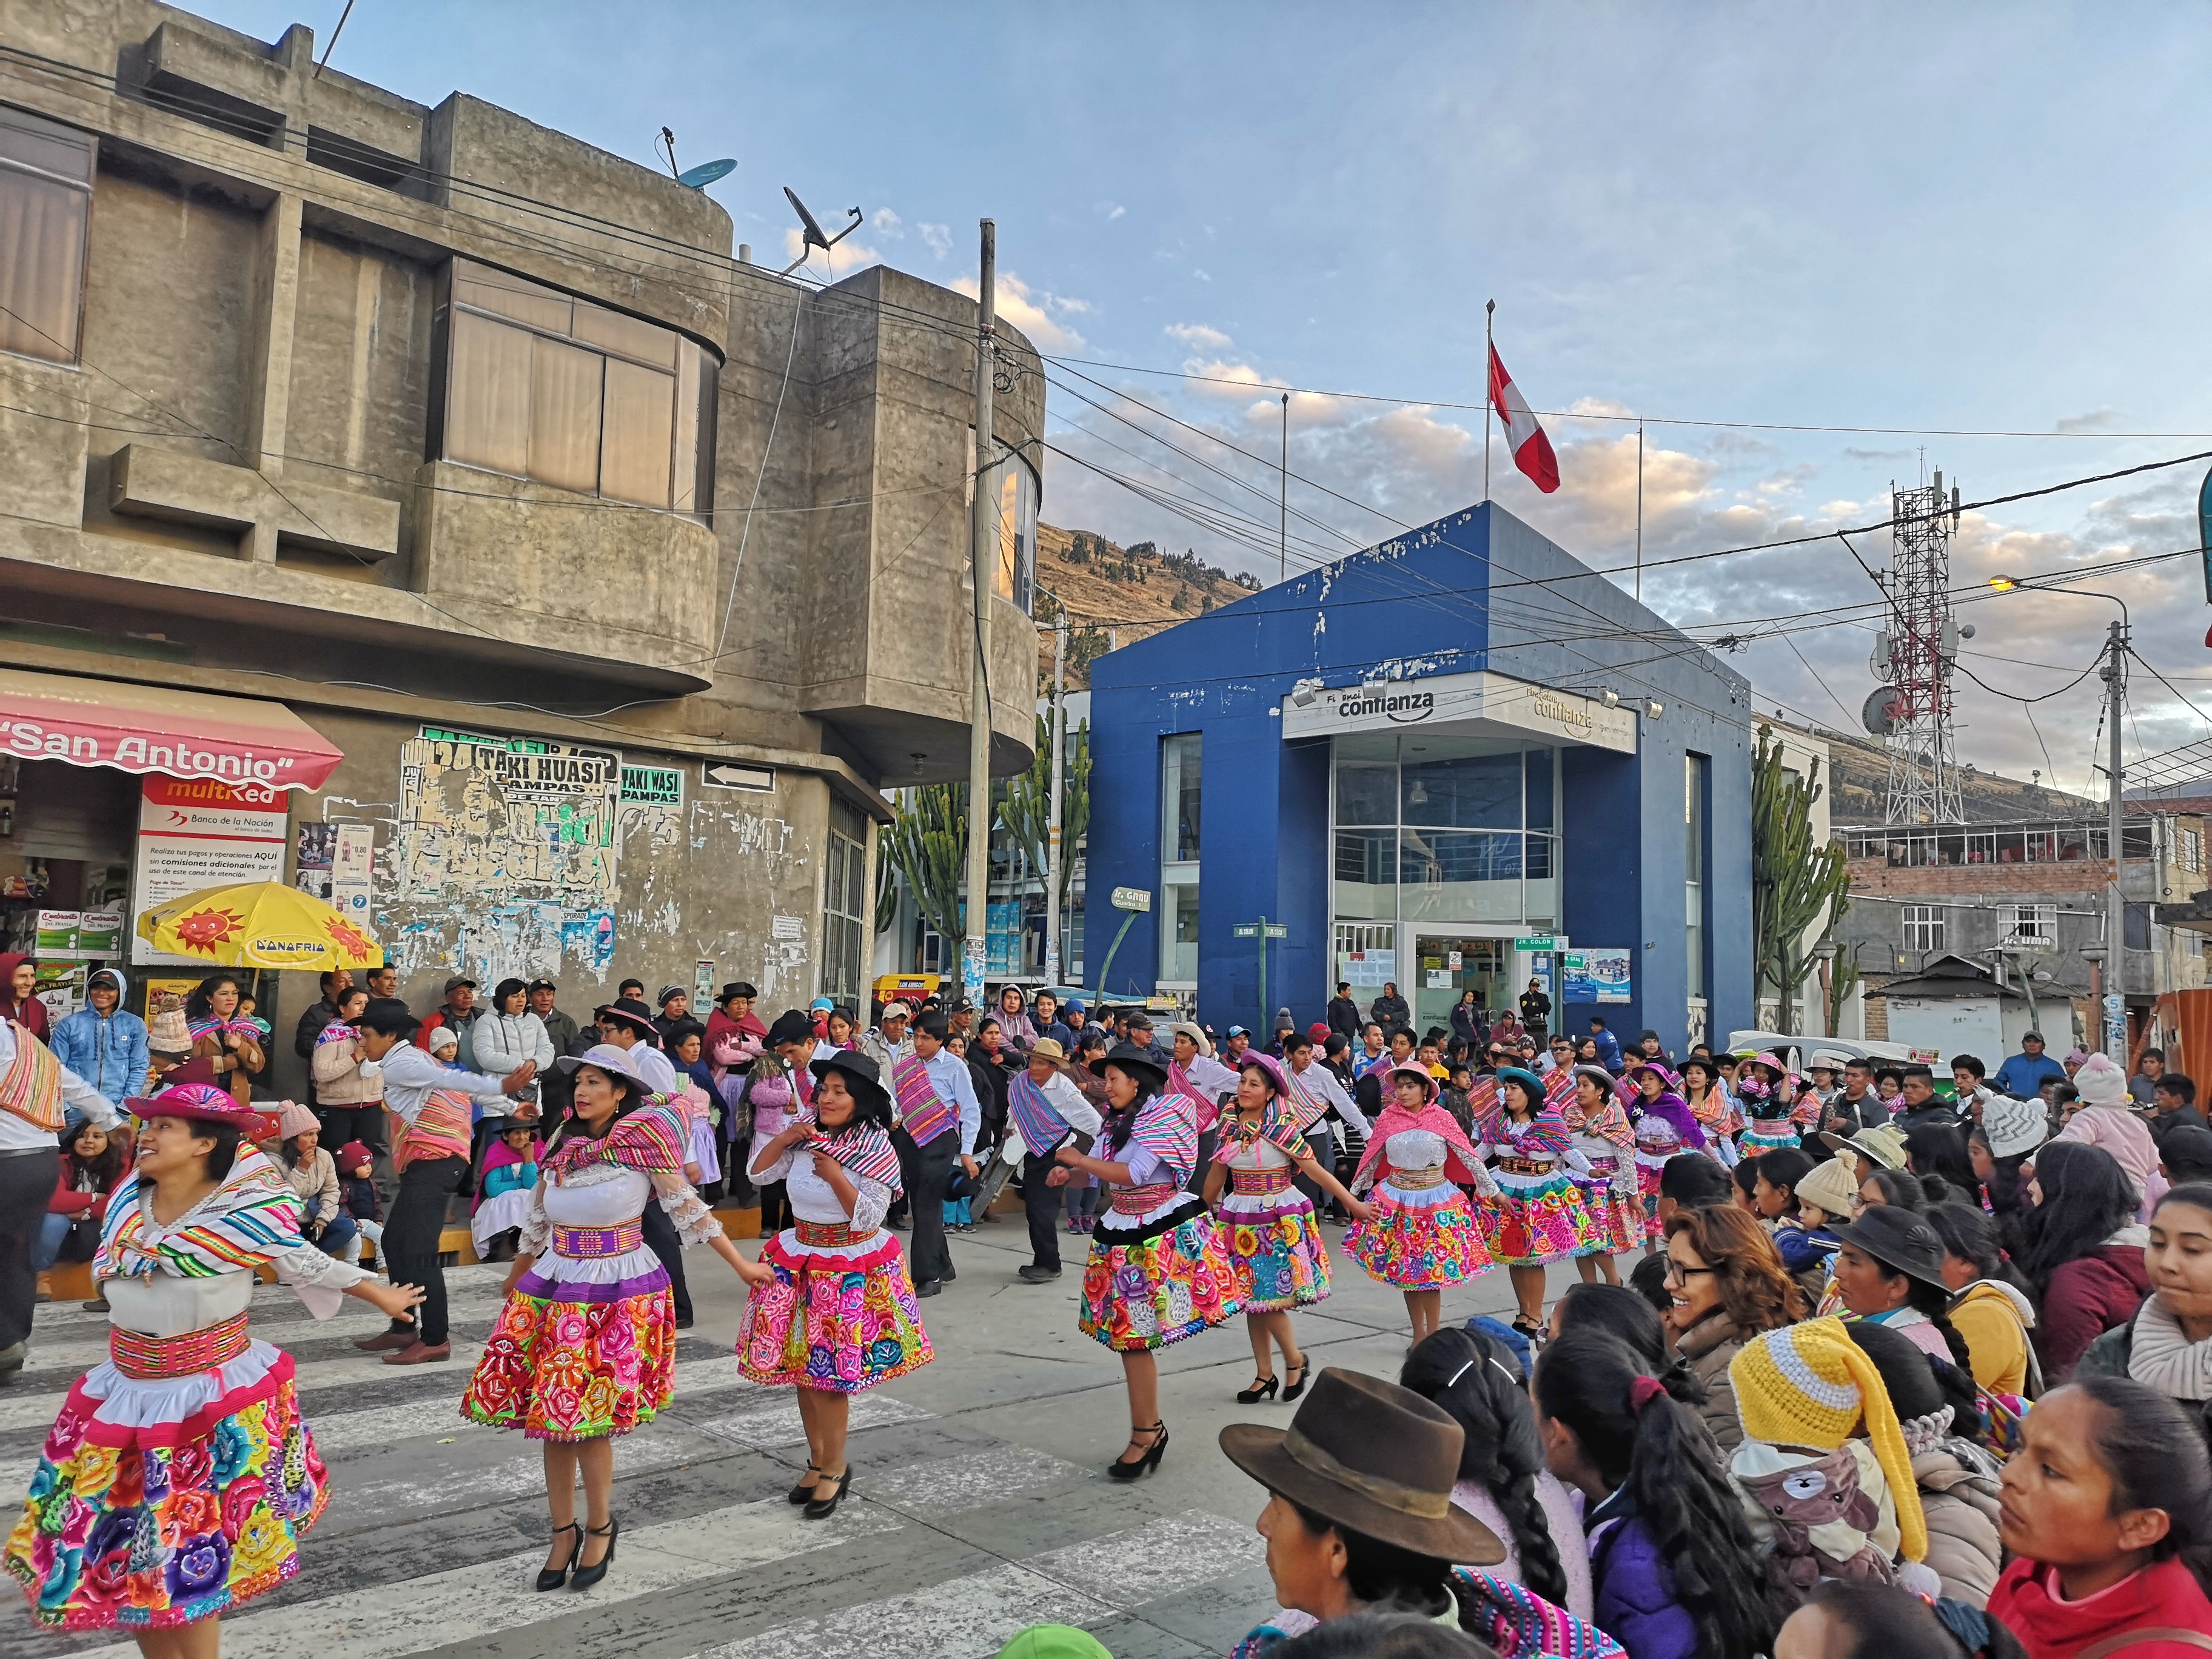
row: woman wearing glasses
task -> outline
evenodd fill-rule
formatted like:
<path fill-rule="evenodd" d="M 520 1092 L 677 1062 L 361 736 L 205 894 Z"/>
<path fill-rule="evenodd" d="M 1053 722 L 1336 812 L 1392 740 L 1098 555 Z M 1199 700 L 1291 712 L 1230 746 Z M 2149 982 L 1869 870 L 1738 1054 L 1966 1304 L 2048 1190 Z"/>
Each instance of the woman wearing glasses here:
<path fill-rule="evenodd" d="M 1708 1206 L 1678 1211 L 1668 1222 L 1665 1285 L 1673 1305 L 1665 1316 L 1678 1351 L 1705 1387 L 1706 1399 L 1699 1412 L 1723 1453 L 1732 1453 L 1744 1437 L 1729 1374 L 1730 1361 L 1759 1334 L 1796 1322 L 1807 1314 L 1803 1295 L 1784 1267 L 1771 1238 L 1752 1214 L 1730 1206 Z"/>

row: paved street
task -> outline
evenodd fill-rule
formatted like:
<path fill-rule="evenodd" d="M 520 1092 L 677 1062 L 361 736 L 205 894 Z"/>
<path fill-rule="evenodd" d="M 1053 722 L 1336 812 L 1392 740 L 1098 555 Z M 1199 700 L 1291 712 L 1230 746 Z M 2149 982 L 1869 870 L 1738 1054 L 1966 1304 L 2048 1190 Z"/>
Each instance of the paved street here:
<path fill-rule="evenodd" d="M 733 1276 L 703 1250 L 689 1255 L 699 1323 L 682 1341 L 675 1405 L 618 1449 L 616 1510 L 624 1524 L 612 1572 L 593 1592 L 532 1593 L 546 1530 L 536 1448 L 461 1421 L 456 1401 L 495 1310 L 501 1267 L 473 1267 L 453 1272 L 454 1363 L 395 1371 L 350 1346 L 381 1321 L 356 1302 L 327 1325 L 310 1321 L 289 1290 L 263 1286 L 253 1306 L 256 1332 L 294 1353 L 304 1403 L 336 1491 L 295 1582 L 224 1625 L 226 1659 L 291 1659 L 319 1650 L 362 1659 L 418 1656 L 624 1655 L 626 1659 L 755 1659 L 807 1650 L 824 1659 L 974 1659 L 1041 1619 L 1086 1625 L 1121 1659 L 1220 1655 L 1273 1604 L 1254 1531 L 1261 1492 L 1218 1455 L 1215 1431 L 1240 1418 L 1288 1422 L 1291 1407 L 1234 1404 L 1252 1373 L 1242 1321 L 1167 1352 L 1162 1402 L 1173 1440 L 1160 1472 L 1125 1490 L 1097 1472 L 1121 1448 L 1126 1423 L 1118 1362 L 1074 1329 L 1080 1239 L 1066 1239 L 1071 1267 L 1054 1285 L 1030 1288 L 1012 1277 L 1028 1249 L 1018 1215 L 952 1240 L 960 1278 L 924 1307 L 938 1361 L 855 1405 L 853 1493 L 831 1523 L 803 1524 L 781 1498 L 805 1457 L 793 1395 L 739 1382 L 731 1350 L 743 1301 Z M 68 1383 L 105 1350 L 106 1321 L 66 1304 L 40 1310 L 33 1356 L 21 1382 L 0 1395 L 0 1474 L 20 1492 Z M 1330 1229 L 1338 1294 L 1298 1325 L 1316 1361 L 1394 1374 L 1405 1344 L 1402 1301 L 1348 1262 Z M 108 1635 L 61 1638 L 34 1631 L 16 1602 L 0 1616 L 0 1656 L 136 1653 Z M 1447 1319 L 1508 1309 L 1510 1291 L 1502 1270 L 1444 1299 Z"/>

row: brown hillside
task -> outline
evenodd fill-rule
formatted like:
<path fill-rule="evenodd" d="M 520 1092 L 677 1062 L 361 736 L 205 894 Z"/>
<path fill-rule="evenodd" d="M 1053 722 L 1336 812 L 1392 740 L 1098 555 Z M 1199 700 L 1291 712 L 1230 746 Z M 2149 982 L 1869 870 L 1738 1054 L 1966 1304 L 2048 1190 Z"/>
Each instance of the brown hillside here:
<path fill-rule="evenodd" d="M 1258 591 L 1188 553 L 1166 552 L 1146 542 L 1126 549 L 1094 533 L 1039 525 L 1037 561 L 1040 688 L 1049 691 L 1053 664 L 1053 596 L 1066 608 L 1071 626 L 1067 684 L 1072 690 L 1088 688 L 1088 663 L 1111 647 L 1130 642 Z"/>

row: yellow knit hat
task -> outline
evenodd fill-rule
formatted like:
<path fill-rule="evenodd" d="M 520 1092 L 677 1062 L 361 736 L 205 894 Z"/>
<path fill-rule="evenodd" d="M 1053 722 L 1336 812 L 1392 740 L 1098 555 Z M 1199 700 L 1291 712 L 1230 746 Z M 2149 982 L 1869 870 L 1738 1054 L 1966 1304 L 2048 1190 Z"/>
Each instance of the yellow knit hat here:
<path fill-rule="evenodd" d="M 1813 1319 L 1763 1334 L 1744 1346 L 1729 1367 L 1739 1414 L 1747 1437 L 1771 1443 L 1831 1451 L 1841 1446 L 1863 1422 L 1868 1439 L 1891 1490 L 1906 1559 L 1922 1561 L 1927 1552 L 1927 1531 L 1910 1457 L 1892 1401 L 1872 1360 L 1848 1336 L 1839 1318 Z"/>

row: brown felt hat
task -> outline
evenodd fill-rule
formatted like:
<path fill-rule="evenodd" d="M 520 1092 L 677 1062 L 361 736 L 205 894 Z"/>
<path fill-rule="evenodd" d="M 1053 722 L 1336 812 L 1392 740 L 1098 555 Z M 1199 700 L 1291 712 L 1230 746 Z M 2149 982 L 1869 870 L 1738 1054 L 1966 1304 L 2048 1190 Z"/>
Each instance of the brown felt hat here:
<path fill-rule="evenodd" d="M 1465 1437 L 1460 1425 L 1431 1402 L 1404 1388 L 1363 1373 L 1322 1369 L 1286 1431 L 1253 1424 L 1233 1424 L 1220 1430 L 1219 1444 L 1229 1460 L 1269 1490 L 1349 1531 L 1450 1564 L 1486 1567 L 1505 1559 L 1504 1547 L 1492 1529 L 1450 1501 Z"/>

